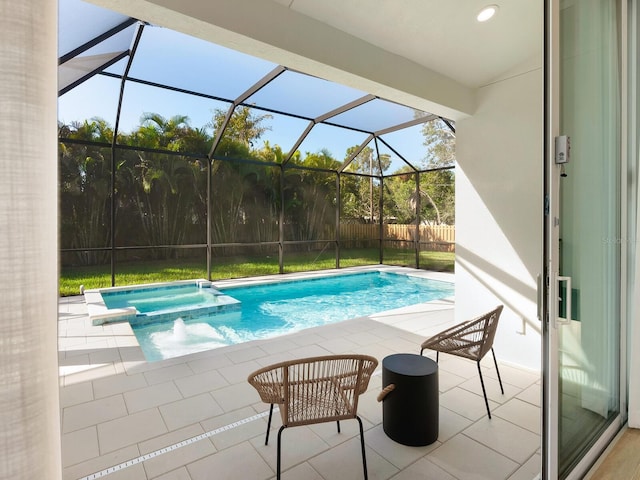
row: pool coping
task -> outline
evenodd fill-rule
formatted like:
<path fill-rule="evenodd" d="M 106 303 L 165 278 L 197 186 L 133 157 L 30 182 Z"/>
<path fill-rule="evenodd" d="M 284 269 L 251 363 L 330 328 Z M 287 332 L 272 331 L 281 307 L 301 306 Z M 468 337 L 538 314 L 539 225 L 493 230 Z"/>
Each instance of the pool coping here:
<path fill-rule="evenodd" d="M 258 285 L 268 283 L 277 283 L 298 280 L 324 277 L 329 276 L 336 276 L 367 272 L 377 272 L 398 273 L 416 277 L 424 278 L 452 283 L 454 283 L 454 274 L 449 272 L 440 272 L 421 270 L 409 267 L 392 266 L 384 265 L 375 265 L 373 266 L 362 266 L 302 272 L 295 272 L 277 275 L 269 275 L 232 279 L 216 280 L 212 281 L 215 287 L 220 289 L 241 286 Z"/>

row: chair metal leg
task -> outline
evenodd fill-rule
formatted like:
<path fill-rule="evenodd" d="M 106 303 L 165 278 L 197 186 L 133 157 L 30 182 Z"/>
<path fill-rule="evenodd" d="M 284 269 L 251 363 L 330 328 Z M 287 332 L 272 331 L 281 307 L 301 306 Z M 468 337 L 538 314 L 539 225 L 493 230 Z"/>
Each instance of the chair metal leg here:
<path fill-rule="evenodd" d="M 364 438 L 363 425 L 360 417 L 356 416 L 357 421 L 358 419 L 359 426 L 361 445 L 362 457 L 364 476 L 364 480 L 368 480 L 368 474 L 366 460 L 365 445 Z M 278 432 L 277 439 L 277 474 L 276 479 L 280 480 L 281 476 L 281 435 L 286 426 L 281 426 Z M 339 427 L 339 420 L 338 422 L 337 422 Z"/>
<path fill-rule="evenodd" d="M 268 445 L 269 436 L 271 423 L 274 405 L 275 404 L 271 404 L 270 409 L 269 417 L 268 422 L 267 430 L 266 434 L 265 445 Z"/>
<path fill-rule="evenodd" d="M 482 374 L 481 372 L 480 361 L 477 361 L 477 365 L 480 379 L 484 397 L 486 407 L 489 419 L 491 419 L 491 415 L 488 401 L 484 383 Z"/>
<path fill-rule="evenodd" d="M 280 480 L 281 476 L 281 437 L 282 431 L 286 428 L 285 426 L 281 426 L 278 432 L 277 441 L 277 480 Z"/>
<path fill-rule="evenodd" d="M 439 351 L 436 351 L 436 363 L 438 363 L 439 357 Z M 423 354 L 424 348 L 422 348 L 420 352 L 421 357 Z"/>
<path fill-rule="evenodd" d="M 340 422 L 341 421 L 337 421 L 337 429 L 338 433 L 341 433 Z"/>
<path fill-rule="evenodd" d="M 504 396 L 504 391 L 503 386 L 501 381 L 501 377 L 499 371 L 498 366 L 493 348 L 491 348 L 491 350 L 493 357 L 494 362 L 496 369 L 501 390 L 501 391 Z"/>
<path fill-rule="evenodd" d="M 368 474 L 366 460 L 365 446 L 363 430 L 363 425 L 361 420 L 359 416 L 356 416 L 357 421 L 358 419 L 360 434 L 361 444 L 362 456 L 364 476 L 364 480 L 368 480 Z"/>

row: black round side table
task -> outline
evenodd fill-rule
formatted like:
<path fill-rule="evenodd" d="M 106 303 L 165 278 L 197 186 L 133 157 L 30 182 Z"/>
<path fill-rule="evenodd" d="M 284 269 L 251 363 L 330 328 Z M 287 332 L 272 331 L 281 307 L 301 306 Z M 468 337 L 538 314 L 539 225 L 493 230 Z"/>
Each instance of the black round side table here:
<path fill-rule="evenodd" d="M 382 377 L 383 393 L 379 396 L 379 400 L 383 401 L 383 430 L 391 439 L 399 443 L 410 446 L 421 446 L 428 445 L 436 441 L 438 436 L 439 412 L 438 365 L 432 359 L 415 354 L 394 354 L 384 358 L 382 362 Z"/>

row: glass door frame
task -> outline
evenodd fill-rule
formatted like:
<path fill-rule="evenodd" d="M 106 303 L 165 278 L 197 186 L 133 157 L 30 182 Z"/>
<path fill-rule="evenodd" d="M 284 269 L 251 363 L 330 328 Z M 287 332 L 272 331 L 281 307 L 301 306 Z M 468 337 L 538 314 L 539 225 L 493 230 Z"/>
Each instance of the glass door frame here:
<path fill-rule="evenodd" d="M 559 394 L 559 331 L 562 327 L 556 322 L 560 316 L 558 299 L 560 295 L 558 280 L 560 268 L 559 256 L 560 194 L 560 166 L 555 164 L 555 138 L 560 135 L 560 107 L 561 103 L 560 74 L 560 0 L 545 0 L 544 5 L 544 210 L 544 225 L 543 274 L 539 283 L 540 294 L 538 299 L 539 317 L 543 332 L 542 351 L 543 365 L 542 388 L 542 480 L 557 480 L 559 476 Z M 627 248 L 621 248 L 620 349 L 620 414 L 611 423 L 582 458 L 565 478 L 571 480 L 583 478 L 626 421 L 626 391 L 627 379 L 626 372 L 627 358 L 625 345 L 627 310 Z M 621 181 L 621 239 L 627 238 L 627 131 L 628 120 L 627 101 L 628 97 L 627 72 L 628 13 L 626 0 L 619 0 L 620 15 L 621 63 Z"/>
<path fill-rule="evenodd" d="M 559 0 L 544 0 L 544 44 L 543 48 L 544 62 L 544 82 L 543 86 L 544 106 L 543 112 L 544 118 L 544 223 L 543 273 L 539 288 L 544 292 L 539 299 L 539 319 L 542 325 L 543 338 L 542 347 L 543 370 L 542 383 L 542 480 L 556 480 L 558 475 L 558 453 L 559 437 L 558 433 L 559 397 L 558 379 L 559 375 L 557 358 L 558 340 L 555 329 L 551 329 L 552 320 L 558 316 L 558 302 L 549 300 L 558 298 L 557 278 L 559 270 L 559 256 L 550 254 L 558 246 L 559 234 L 558 216 L 559 212 L 559 174 L 555 171 L 558 167 L 554 162 L 555 147 L 554 140 L 560 133 L 560 102 L 559 98 L 560 82 L 559 72 L 560 58 L 559 22 L 560 18 Z"/>

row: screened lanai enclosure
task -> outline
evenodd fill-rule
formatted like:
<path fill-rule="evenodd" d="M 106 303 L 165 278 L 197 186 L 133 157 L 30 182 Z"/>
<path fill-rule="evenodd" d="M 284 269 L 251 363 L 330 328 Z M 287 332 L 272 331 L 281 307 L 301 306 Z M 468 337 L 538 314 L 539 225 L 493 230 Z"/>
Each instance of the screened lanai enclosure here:
<path fill-rule="evenodd" d="M 89 271 L 101 286 L 127 284 L 129 271 L 150 273 L 176 268 L 189 278 L 205 276 L 210 279 L 382 263 L 440 270 L 453 269 L 455 127 L 449 120 L 182 34 L 76 0 L 59 1 L 59 160 L 61 272 L 68 279 Z"/>

